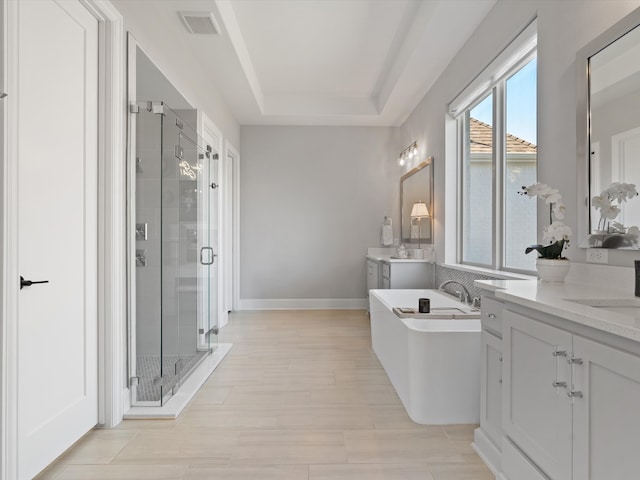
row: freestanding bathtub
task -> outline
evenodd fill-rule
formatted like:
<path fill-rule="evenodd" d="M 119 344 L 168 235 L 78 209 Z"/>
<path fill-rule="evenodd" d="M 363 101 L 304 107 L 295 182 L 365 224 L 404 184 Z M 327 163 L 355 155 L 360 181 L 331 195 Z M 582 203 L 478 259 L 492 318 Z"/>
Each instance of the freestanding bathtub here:
<path fill-rule="evenodd" d="M 452 297 L 435 290 L 370 290 L 370 307 L 372 346 L 411 419 L 416 423 L 433 425 L 478 423 L 480 414 L 480 378 L 481 326 L 478 312 L 474 313 Z M 391 310 L 395 307 L 409 307 L 418 309 L 418 298 L 431 298 L 431 310 L 445 307 L 460 308 L 469 313 L 450 318 L 400 318 Z"/>

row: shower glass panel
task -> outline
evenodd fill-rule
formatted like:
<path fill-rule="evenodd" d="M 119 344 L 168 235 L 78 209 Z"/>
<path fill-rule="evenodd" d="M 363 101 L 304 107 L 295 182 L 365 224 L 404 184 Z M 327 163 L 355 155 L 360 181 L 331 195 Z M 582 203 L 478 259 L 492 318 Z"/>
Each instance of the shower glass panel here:
<path fill-rule="evenodd" d="M 135 188 L 136 210 L 136 327 L 132 350 L 132 369 L 133 403 L 138 406 L 162 405 L 177 391 L 181 383 L 217 345 L 216 316 L 210 305 L 215 302 L 215 290 L 210 287 L 215 273 L 215 252 L 212 213 L 216 211 L 211 176 L 216 171 L 210 149 L 200 143 L 197 134 L 186 122 L 195 124 L 196 110 L 174 111 L 161 102 L 139 102 L 136 117 L 136 174 Z"/>

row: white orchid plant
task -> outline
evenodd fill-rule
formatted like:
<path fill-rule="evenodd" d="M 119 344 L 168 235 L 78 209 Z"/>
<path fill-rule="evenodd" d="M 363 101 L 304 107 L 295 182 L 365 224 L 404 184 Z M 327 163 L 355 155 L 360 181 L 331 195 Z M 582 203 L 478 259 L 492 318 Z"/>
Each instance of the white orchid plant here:
<path fill-rule="evenodd" d="M 620 206 L 624 203 L 638 195 L 635 184 L 617 182 L 613 182 L 599 195 L 593 197 L 591 201 L 592 206 L 600 211 L 600 219 L 598 223 L 598 230 L 610 233 L 627 233 L 640 234 L 638 227 L 634 226 L 628 228 L 618 222 L 609 222 L 616 218 L 621 211 Z"/>
<path fill-rule="evenodd" d="M 525 253 L 529 253 L 534 250 L 538 252 L 539 258 L 550 259 L 566 259 L 563 255 L 563 250 L 568 247 L 569 239 L 572 234 L 571 228 L 564 224 L 565 205 L 558 190 L 541 183 L 536 183 L 531 185 L 522 187 L 520 194 L 530 197 L 537 196 L 545 201 L 546 204 L 550 206 L 550 225 L 543 229 L 543 239 L 548 245 L 537 244 L 526 248 Z"/>

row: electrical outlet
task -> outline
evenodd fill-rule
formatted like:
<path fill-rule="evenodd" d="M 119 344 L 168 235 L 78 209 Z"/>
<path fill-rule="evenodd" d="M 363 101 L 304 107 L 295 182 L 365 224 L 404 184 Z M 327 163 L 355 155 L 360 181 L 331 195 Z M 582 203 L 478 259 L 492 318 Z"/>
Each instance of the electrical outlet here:
<path fill-rule="evenodd" d="M 598 248 L 588 248 L 587 251 L 587 257 L 586 259 L 587 263 L 591 263 L 608 264 L 608 249 Z"/>

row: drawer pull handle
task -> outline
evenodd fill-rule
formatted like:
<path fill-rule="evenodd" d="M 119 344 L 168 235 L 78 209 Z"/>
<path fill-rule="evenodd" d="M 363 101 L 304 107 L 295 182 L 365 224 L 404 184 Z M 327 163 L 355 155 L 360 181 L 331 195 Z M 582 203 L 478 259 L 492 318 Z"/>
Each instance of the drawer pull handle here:
<path fill-rule="evenodd" d="M 488 312 L 487 317 L 491 319 L 496 319 L 497 317 L 497 315 L 493 313 L 489 313 Z"/>
<path fill-rule="evenodd" d="M 565 357 L 567 356 L 567 352 L 565 351 L 558 350 L 554 350 L 552 353 L 552 354 L 554 357 L 558 357 L 562 356 Z"/>
<path fill-rule="evenodd" d="M 583 360 L 581 358 L 571 357 L 567 359 L 567 362 L 570 364 L 574 364 L 581 365 L 583 364 Z"/>
<path fill-rule="evenodd" d="M 571 398 L 581 398 L 583 397 L 583 393 L 580 391 L 570 390 L 572 391 L 567 392 L 567 395 Z"/>
<path fill-rule="evenodd" d="M 567 386 L 567 382 L 563 381 L 554 381 L 553 383 L 552 381 L 552 386 L 556 388 L 561 387 L 566 388 Z"/>

